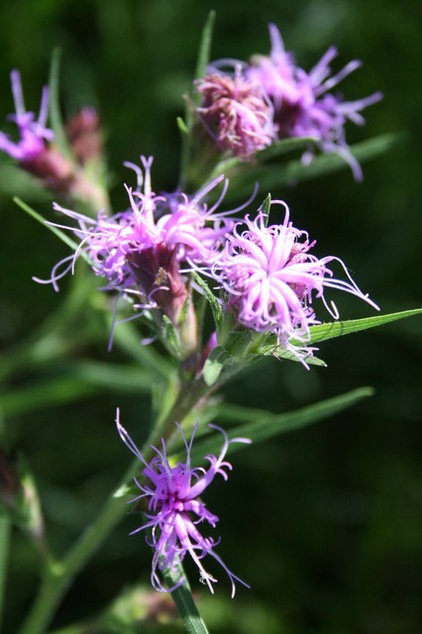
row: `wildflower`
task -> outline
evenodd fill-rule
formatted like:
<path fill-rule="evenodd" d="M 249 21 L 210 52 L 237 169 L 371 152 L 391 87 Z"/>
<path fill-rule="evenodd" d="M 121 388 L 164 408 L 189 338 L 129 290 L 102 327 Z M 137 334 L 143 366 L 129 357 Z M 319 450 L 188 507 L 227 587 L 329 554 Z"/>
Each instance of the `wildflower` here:
<path fill-rule="evenodd" d="M 179 462 L 172 466 L 169 460 L 164 439 L 161 443 L 161 449 L 151 446 L 156 455 L 147 463 L 126 431 L 121 425 L 117 416 L 117 427 L 121 438 L 126 445 L 144 465 L 142 483 L 135 479 L 135 483 L 141 492 L 132 502 L 145 498 L 147 505 L 146 522 L 130 534 L 134 534 L 144 530 L 151 531 L 145 541 L 155 550 L 152 562 L 151 584 L 158 591 L 172 591 L 182 583 L 183 578 L 173 587 L 168 590 L 164 588 L 160 579 L 159 572 L 168 568 L 172 569 L 189 554 L 199 569 L 201 582 L 207 585 L 210 591 L 214 592 L 213 584 L 218 581 L 203 567 L 202 560 L 207 554 L 213 557 L 223 568 L 229 577 L 232 587 L 232 598 L 236 592 L 235 580 L 248 588 L 250 587 L 230 571 L 213 549 L 220 540 L 210 537 L 203 537 L 197 526 L 201 523 L 208 524 L 214 528 L 219 518 L 208 510 L 199 498 L 218 473 L 226 481 L 232 466 L 225 458 L 229 445 L 234 442 L 251 443 L 247 438 L 237 438 L 229 440 L 225 431 L 214 425 L 208 426 L 222 433 L 224 439 L 223 446 L 218 457 L 211 454 L 204 457 L 210 464 L 208 468 L 192 468 L 190 456 L 194 438 L 198 425 L 194 428 L 190 441 L 187 441 L 180 426 L 176 423 L 183 440 L 186 451 L 186 463 Z"/>
<path fill-rule="evenodd" d="M 45 150 L 46 145 L 46 141 L 52 141 L 54 137 L 53 131 L 47 128 L 46 125 L 48 114 L 48 87 L 44 86 L 42 93 L 41 103 L 39 115 L 37 120 L 35 120 L 35 114 L 25 110 L 20 74 L 18 70 L 13 70 L 11 74 L 11 83 L 16 113 L 8 116 L 8 118 L 15 123 L 18 128 L 20 137 L 18 141 L 14 142 L 5 134 L 0 132 L 0 149 L 8 154 L 16 160 L 24 164 L 30 164 L 37 160 Z"/>
<path fill-rule="evenodd" d="M 0 150 L 6 153 L 18 162 L 22 168 L 38 177 L 46 186 L 62 192 L 67 191 L 73 176 L 73 165 L 53 147 L 54 134 L 52 130 L 46 127 L 48 114 L 49 91 L 47 86 L 43 86 L 39 117 L 35 120 L 35 113 L 25 110 L 20 74 L 16 69 L 11 74 L 11 83 L 16 113 L 7 117 L 16 124 L 19 132 L 19 138 L 16 142 L 11 140 L 5 133 L 0 132 Z"/>
<path fill-rule="evenodd" d="M 77 222 L 75 227 L 53 223 L 57 226 L 74 232 L 80 242 L 74 254 L 55 265 L 50 278 L 43 283 L 51 282 L 58 291 L 58 282 L 68 271 L 73 270 L 77 258 L 83 253 L 89 259 L 95 274 L 106 277 L 108 284 L 104 290 L 115 290 L 121 295 L 132 298 L 136 309 L 140 311 L 157 309 L 167 316 L 185 341 L 187 352 L 196 346 L 196 320 L 190 298 L 191 289 L 187 274 L 193 269 L 209 269 L 226 234 L 235 222 L 226 216 L 231 212 L 219 212 L 218 207 L 225 193 L 228 184 L 226 180 L 222 193 L 216 203 L 209 207 L 205 201 L 208 194 L 225 179 L 221 176 L 192 197 L 180 192 L 156 195 L 151 186 L 151 173 L 152 158 L 141 157 L 143 170 L 131 164 L 126 165 L 136 170 L 138 178 L 137 189 L 126 187 L 130 204 L 130 208 L 111 217 L 100 211 L 95 219 L 54 204 L 55 210 Z"/>
<path fill-rule="evenodd" d="M 107 277 L 111 287 L 122 292 L 134 293 L 136 289 L 145 298 L 152 302 L 157 291 L 166 287 L 164 283 L 185 262 L 205 264 L 213 261 L 215 249 L 227 232 L 233 225 L 233 221 L 225 218 L 227 212 L 220 213 L 216 211 L 222 197 L 210 209 L 202 199 L 225 178 L 221 176 L 192 198 L 183 193 L 157 195 L 152 191 L 150 172 L 153 158 L 142 157 L 144 172 L 132 164 L 126 164 L 137 170 L 139 187 L 135 190 L 125 185 L 130 203 L 129 209 L 110 217 L 100 211 L 96 220 L 54 204 L 55 210 L 77 221 L 79 227 L 62 227 L 73 231 L 81 240 L 80 247 L 72 258 L 71 266 L 82 249 L 91 260 L 95 274 Z M 52 274 L 51 282 L 55 284 L 68 271 Z"/>
<path fill-rule="evenodd" d="M 202 122 L 216 141 L 222 151 L 229 150 L 233 155 L 245 160 L 250 158 L 258 151 L 270 145 L 276 138 L 276 129 L 273 122 L 273 106 L 263 91 L 259 83 L 246 78 L 242 74 L 241 65 L 236 65 L 233 76 L 219 72 L 215 70 L 197 82 L 197 91 L 203 95 L 203 101 L 197 111 Z"/>
<path fill-rule="evenodd" d="M 232 234 L 228 236 L 225 248 L 213 268 L 212 275 L 229 295 L 229 306 L 235 309 L 239 323 L 246 327 L 259 332 L 274 333 L 277 337 L 277 343 L 292 352 L 302 360 L 313 351 L 307 345 L 310 339 L 310 326 L 319 323 L 311 306 L 313 294 L 321 298 L 332 316 L 338 318 L 337 310 L 332 303 L 330 308 L 324 298 L 325 288 L 334 288 L 345 291 L 362 299 L 377 309 L 377 305 L 361 292 L 348 273 L 342 261 L 332 255 L 320 259 L 309 252 L 316 243 L 310 241 L 306 232 L 296 229 L 289 220 L 289 209 L 283 201 L 272 201 L 285 207 L 284 224 L 267 226 L 268 218 L 261 210 L 253 221 L 247 215 L 245 221 L 237 223 Z M 337 261 L 343 267 L 348 280 L 335 279 L 328 265 Z"/>
<path fill-rule="evenodd" d="M 331 76 L 330 63 L 338 53 L 335 47 L 330 47 L 321 59 L 308 74 L 295 64 L 292 54 L 285 51 L 280 33 L 274 24 L 270 24 L 269 28 L 272 47 L 270 56 L 255 56 L 250 67 L 245 70 L 246 77 L 260 83 L 274 106 L 274 115 L 278 130 L 279 138 L 292 137 L 314 137 L 322 151 L 329 153 L 334 152 L 343 157 L 349 164 L 356 180 L 361 180 L 362 174 L 359 164 L 352 154 L 346 142 L 344 128 L 348 119 L 358 125 L 362 125 L 366 122 L 360 113 L 366 107 L 379 101 L 383 95 L 378 91 L 365 98 L 354 101 L 344 101 L 341 95 L 333 95 L 330 91 L 348 75 L 361 66 L 361 62 L 352 59 L 337 75 Z M 311 153 L 306 153 L 304 157 L 305 162 L 311 160 Z"/>

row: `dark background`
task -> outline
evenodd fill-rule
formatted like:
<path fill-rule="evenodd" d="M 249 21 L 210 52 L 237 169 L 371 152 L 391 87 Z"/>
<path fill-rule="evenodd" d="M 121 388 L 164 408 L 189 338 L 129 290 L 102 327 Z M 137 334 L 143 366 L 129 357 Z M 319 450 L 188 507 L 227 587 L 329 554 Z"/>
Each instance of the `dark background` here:
<path fill-rule="evenodd" d="M 381 89 L 385 100 L 366 111 L 366 128 L 347 128 L 350 143 L 386 132 L 407 133 L 407 140 L 386 155 L 364 165 L 364 182 L 356 185 L 349 169 L 272 194 L 288 201 L 294 223 L 318 240 L 317 252 L 342 256 L 361 287 L 387 312 L 421 306 L 420 249 L 422 230 L 421 193 L 421 9 L 409 0 L 309 0 L 302 2 L 261 0 L 257 6 L 240 0 L 208 3 L 190 0 L 120 1 L 17 0 L 0 5 L 0 120 L 12 110 L 8 74 L 13 67 L 21 70 L 27 107 L 37 111 L 41 86 L 46 80 L 52 51 L 58 44 L 63 50 L 62 83 L 63 107 L 68 114 L 87 103 L 98 107 L 106 133 L 107 155 L 113 178 L 112 198 L 116 209 L 125 206 L 123 160 L 137 161 L 140 154 L 154 154 L 154 189 L 172 189 L 177 178 L 180 144 L 175 119 L 183 110 L 182 96 L 190 87 L 201 30 L 210 8 L 218 10 L 212 57 L 248 58 L 252 52 L 269 52 L 267 22 L 274 21 L 302 67 L 310 69 L 332 43 L 341 51 L 333 66 L 338 70 L 353 57 L 364 60 L 364 67 L 346 80 L 340 89 L 352 100 Z M 200 602 L 213 632 L 309 634 L 417 634 L 422 626 L 420 592 L 422 585 L 421 355 L 422 341 L 419 317 L 321 345 L 321 357 L 329 364 L 326 370 L 270 361 L 226 389 L 227 400 L 281 412 L 368 384 L 376 388 L 375 396 L 343 414 L 300 432 L 292 433 L 234 456 L 235 471 L 227 485 L 217 484 L 206 494 L 209 507 L 221 516 L 221 553 L 230 568 L 253 585 L 231 602 L 223 576 L 215 597 Z M 133 396 L 110 394 L 5 420 L 7 447 L 22 450 L 38 479 L 53 544 L 58 550 L 69 544 L 95 512 L 129 460 L 116 439 L 113 421 L 117 403 L 128 420 L 148 420 L 149 400 Z M 13 183 L 0 175 L 1 252 L 0 339 L 6 349 L 25 338 L 64 297 L 66 284 L 61 295 L 32 282 L 31 275 L 46 276 L 54 262 L 65 255 L 64 247 L 10 202 Z M 150 554 L 141 537 L 126 537 L 138 520 L 128 517 L 115 531 L 66 599 L 54 625 L 58 627 L 102 609 L 122 586 L 148 579 Z M 13 536 L 6 610 L 6 631 L 11 633 L 34 592 L 38 563 L 33 549 L 18 532 Z M 338 303 L 343 318 L 369 315 L 366 307 L 339 297 Z M 5 389 L 28 385 L 34 378 L 22 371 Z M 101 359 L 106 342 L 97 342 L 82 354 Z M 26 200 L 41 212 L 46 204 L 35 196 Z"/>

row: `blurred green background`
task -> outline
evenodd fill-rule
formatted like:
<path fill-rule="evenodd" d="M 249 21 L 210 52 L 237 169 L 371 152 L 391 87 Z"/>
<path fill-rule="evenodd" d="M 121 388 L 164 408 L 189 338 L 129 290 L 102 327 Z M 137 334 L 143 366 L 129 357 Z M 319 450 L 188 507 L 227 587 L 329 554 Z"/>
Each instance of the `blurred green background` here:
<path fill-rule="evenodd" d="M 180 145 L 175 119 L 183 110 L 182 96 L 190 87 L 201 30 L 210 8 L 217 11 L 212 57 L 248 58 L 252 52 L 269 52 L 267 24 L 275 21 L 300 65 L 309 70 L 332 43 L 341 51 L 334 65 L 338 70 L 352 58 L 362 59 L 365 65 L 340 87 L 351 100 L 382 89 L 384 100 L 366 111 L 367 127 L 347 129 L 349 143 L 387 132 L 407 133 L 407 140 L 386 155 L 364 165 L 364 182 L 356 185 L 349 170 L 272 193 L 288 202 L 293 222 L 317 240 L 317 254 L 338 254 L 347 263 L 359 285 L 387 312 L 422 306 L 421 265 L 422 209 L 421 110 L 422 8 L 409 0 L 304 0 L 261 0 L 256 6 L 243 0 L 215 0 L 213 4 L 190 0 L 36 0 L 0 4 L 0 122 L 12 109 L 8 74 L 13 67 L 21 70 L 27 108 L 37 111 L 41 85 L 46 82 L 52 50 L 59 45 L 63 52 L 62 79 L 63 108 L 68 115 L 87 103 L 98 108 L 105 129 L 108 161 L 113 177 L 112 199 L 116 209 L 127 205 L 122 183 L 128 177 L 122 161 L 137 161 L 140 154 L 154 154 L 154 190 L 173 188 L 177 179 Z M 298 433 L 292 433 L 234 456 L 235 469 L 228 484 L 218 483 L 207 493 L 207 505 L 220 516 L 221 554 L 229 567 L 252 585 L 231 601 L 223 574 L 215 597 L 207 598 L 201 589 L 200 605 L 213 633 L 320 634 L 415 634 L 422 629 L 422 534 L 421 321 L 417 318 L 321 345 L 321 355 L 329 368 L 307 371 L 299 365 L 270 360 L 226 389 L 227 400 L 280 412 L 298 407 L 365 385 L 375 386 L 375 396 L 347 412 Z M 24 454 L 39 483 L 52 543 L 58 550 L 70 543 L 94 514 L 130 459 L 116 437 L 114 426 L 115 406 L 120 406 L 124 423 L 142 440 L 141 422 L 149 420 L 149 399 L 121 392 L 92 395 L 62 406 L 40 407 L 31 413 L 4 413 L 6 448 Z M 30 334 L 65 297 L 67 280 L 60 295 L 31 281 L 31 275 L 47 276 L 53 264 L 67 253 L 65 246 L 20 211 L 10 200 L 16 184 L 8 170 L 11 161 L 2 161 L 0 173 L 1 254 L 0 341 L 6 351 Z M 58 628 L 102 610 L 121 588 L 149 577 L 150 554 L 141 537 L 127 537 L 140 518 L 126 517 L 79 578 L 60 608 L 53 627 Z M 34 593 L 37 581 L 38 556 L 18 531 L 12 537 L 4 632 L 12 632 Z M 73 357 L 124 361 L 120 352 L 105 353 L 106 341 L 94 334 L 89 348 L 73 351 Z M 23 369 L 1 388 L 5 391 L 37 385 L 37 376 Z M 340 297 L 338 303 L 342 318 L 367 316 L 367 307 Z M 21 196 L 41 212 L 51 205 L 30 189 Z M 190 576 L 196 589 L 196 573 Z"/>

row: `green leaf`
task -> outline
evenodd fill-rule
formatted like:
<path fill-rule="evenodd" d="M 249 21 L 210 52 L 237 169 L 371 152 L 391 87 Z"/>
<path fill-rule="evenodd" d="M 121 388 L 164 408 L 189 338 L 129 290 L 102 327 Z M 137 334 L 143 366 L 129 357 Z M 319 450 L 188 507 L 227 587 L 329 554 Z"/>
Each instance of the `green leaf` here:
<path fill-rule="evenodd" d="M 135 367 L 97 362 L 73 362 L 62 366 L 55 364 L 50 366 L 51 371 L 55 370 L 55 378 L 48 378 L 24 387 L 0 394 L 0 408 L 5 416 L 14 416 L 59 405 L 63 405 L 107 391 L 138 393 L 149 391 L 154 377 L 147 370 Z"/>
<path fill-rule="evenodd" d="M 205 362 L 203 370 L 203 375 L 205 383 L 209 386 L 212 386 L 218 379 L 223 369 L 227 365 L 232 365 L 234 361 L 225 348 L 220 346 L 218 346 L 212 350 Z"/>
<path fill-rule="evenodd" d="M 256 161 L 260 167 L 264 162 L 284 155 L 290 152 L 306 149 L 310 143 L 316 142 L 313 137 L 300 137 L 277 141 L 267 148 L 256 153 Z M 210 182 L 223 173 L 227 177 L 231 177 L 240 173 L 245 175 L 249 174 L 251 179 L 256 171 L 262 169 L 262 167 L 255 168 L 253 165 L 242 160 L 237 157 L 230 156 L 220 160 L 214 168 L 207 182 Z"/>
<path fill-rule="evenodd" d="M 162 331 L 161 335 L 162 341 L 166 343 L 176 358 L 179 358 L 181 354 L 181 350 L 180 339 L 179 334 L 175 327 L 169 318 L 164 314 L 162 317 Z"/>
<path fill-rule="evenodd" d="M 185 122 L 182 117 L 177 117 L 176 121 L 179 129 L 182 134 L 185 135 L 189 134 L 189 131 L 187 126 Z"/>
<path fill-rule="evenodd" d="M 222 321 L 222 308 L 216 297 L 205 280 L 199 275 L 195 272 L 193 272 L 193 278 L 195 282 L 201 289 L 210 305 L 213 314 L 217 332 L 221 331 Z"/>
<path fill-rule="evenodd" d="M 162 572 L 165 582 L 171 587 L 178 583 L 182 579 L 184 580 L 182 584 L 172 592 L 172 597 L 183 620 L 186 630 L 190 634 L 208 634 L 208 630 L 200 615 L 192 595 L 190 587 L 185 575 L 182 565 L 180 563 L 175 566 L 173 570 L 167 569 Z"/>
<path fill-rule="evenodd" d="M 240 164 L 239 160 L 227 159 L 233 161 L 231 165 L 227 163 L 227 169 L 220 171 L 220 166 L 225 166 L 222 161 L 213 172 L 212 177 L 224 172 L 227 177 L 236 176 L 231 182 L 231 186 L 228 191 L 226 199 L 239 196 L 242 192 L 250 190 L 250 183 L 255 181 L 259 182 L 261 191 L 270 191 L 311 179 L 346 169 L 350 169 L 349 165 L 337 154 L 321 154 L 314 155 L 314 157 L 309 165 L 303 165 L 301 159 L 296 159 L 286 163 L 278 162 L 272 162 L 264 165 L 261 161 L 256 166 L 246 163 Z M 377 157 L 396 146 L 403 141 L 403 135 L 385 134 L 354 145 L 350 147 L 352 154 L 362 163 L 367 160 Z"/>
<path fill-rule="evenodd" d="M 209 14 L 202 32 L 196 68 L 195 71 L 195 79 L 203 78 L 206 74 L 208 64 L 209 64 L 212 41 L 213 32 L 216 15 L 216 13 L 213 9 Z M 201 99 L 201 95 L 199 95 L 193 97 L 194 102 L 198 104 Z"/>
<path fill-rule="evenodd" d="M 311 335 L 311 342 L 312 344 L 345 335 L 365 330 L 409 317 L 416 316 L 422 314 L 422 309 L 414 309 L 405 311 L 383 315 L 360 319 L 344 321 L 339 321 L 310 327 Z"/>
<path fill-rule="evenodd" d="M 268 147 L 260 151 L 256 155 L 256 159 L 261 163 L 270 159 L 278 157 L 291 152 L 308 148 L 310 144 L 315 144 L 318 140 L 313 137 L 298 137 L 294 138 L 283 139 L 273 143 Z"/>
<path fill-rule="evenodd" d="M 78 250 L 79 244 L 72 239 L 61 229 L 51 224 L 42 216 L 19 198 L 14 196 L 13 200 L 17 205 L 55 235 L 74 251 Z M 89 256 L 85 251 L 81 250 L 79 252 L 79 256 L 83 258 L 86 262 L 92 266 L 93 262 Z"/>
<path fill-rule="evenodd" d="M 241 437 L 249 438 L 255 443 L 264 441 L 281 434 L 302 428 L 334 415 L 368 397 L 373 395 L 374 391 L 371 387 L 363 387 L 352 391 L 285 414 L 274 414 L 260 410 L 253 410 L 239 406 L 223 404 L 216 407 L 216 416 L 219 421 L 226 419 L 230 420 L 247 418 L 250 422 L 231 427 L 227 433 L 230 439 Z M 203 441 L 195 444 L 192 451 L 192 462 L 199 462 L 206 454 L 218 452 L 221 447 L 221 435 L 213 433 L 208 435 Z M 230 444 L 229 452 L 245 449 L 248 445 L 240 443 Z"/>
<path fill-rule="evenodd" d="M 264 214 L 268 217 L 269 216 L 271 208 L 271 195 L 270 192 L 264 200 L 260 208 L 263 214 Z M 267 225 L 268 223 L 268 218 L 267 219 Z"/>
<path fill-rule="evenodd" d="M 50 68 L 49 84 L 50 112 L 51 125 L 54 133 L 54 141 L 59 151 L 67 158 L 72 159 L 72 152 L 67 139 L 62 120 L 60 104 L 59 90 L 60 76 L 60 67 L 61 49 L 57 47 L 53 52 Z"/>
<path fill-rule="evenodd" d="M 191 167 L 192 135 L 195 117 L 194 113 L 195 107 L 201 102 L 201 96 L 192 83 L 192 88 L 189 94 L 185 100 L 185 116 L 183 126 L 179 120 L 178 125 L 182 133 L 182 146 L 180 166 L 179 186 L 182 191 L 185 191 L 186 183 Z M 206 74 L 206 70 L 209 60 L 213 30 L 216 15 L 215 11 L 210 11 L 202 32 L 194 78 L 195 79 L 201 78 Z"/>
<path fill-rule="evenodd" d="M 327 367 L 325 362 L 321 359 L 312 354 L 308 355 L 304 354 L 300 356 L 280 346 L 279 347 L 269 346 L 262 346 L 259 352 L 265 356 L 271 355 L 280 360 L 285 360 L 297 362 L 304 364 L 307 366 L 312 365 L 320 367 Z"/>

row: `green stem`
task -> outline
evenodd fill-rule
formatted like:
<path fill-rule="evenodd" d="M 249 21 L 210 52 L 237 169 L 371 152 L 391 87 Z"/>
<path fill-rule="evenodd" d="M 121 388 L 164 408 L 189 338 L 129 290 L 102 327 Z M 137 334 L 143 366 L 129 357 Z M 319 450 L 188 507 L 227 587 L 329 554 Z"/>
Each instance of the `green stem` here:
<path fill-rule="evenodd" d="M 126 511 L 126 504 L 122 499 L 127 489 L 127 484 L 136 474 L 140 468 L 139 460 L 135 459 L 130 465 L 120 482 L 106 502 L 99 514 L 61 561 L 50 562 L 44 573 L 39 593 L 21 629 L 19 634 L 41 634 L 45 632 L 61 600 L 75 577 L 90 558 L 102 544 Z M 210 389 L 202 380 L 196 380 L 192 384 L 186 385 L 181 389 L 174 405 L 166 417 L 155 426 L 149 438 L 142 449 L 142 454 L 147 462 L 151 457 L 152 453 L 151 444 L 156 444 L 161 437 L 167 438 L 173 433 L 175 421 L 182 422 L 194 405 L 207 396 Z"/>
<path fill-rule="evenodd" d="M 174 601 L 185 626 L 186 631 L 190 634 L 209 634 L 207 627 L 201 617 L 193 598 L 192 593 L 181 563 L 171 569 L 167 568 L 162 574 L 169 587 L 176 585 L 183 577 L 183 583 L 176 588 L 172 593 L 172 597 Z"/>
<path fill-rule="evenodd" d="M 136 473 L 139 469 L 139 460 L 135 459 L 131 464 L 118 485 L 106 502 L 103 508 L 94 521 L 81 536 L 62 561 L 50 562 L 45 572 L 37 598 L 21 629 L 19 634 L 40 634 L 45 631 L 59 603 L 73 580 L 85 563 L 101 545 L 127 509 L 125 503 L 122 499 L 122 492 L 125 488 L 127 483 Z"/>

